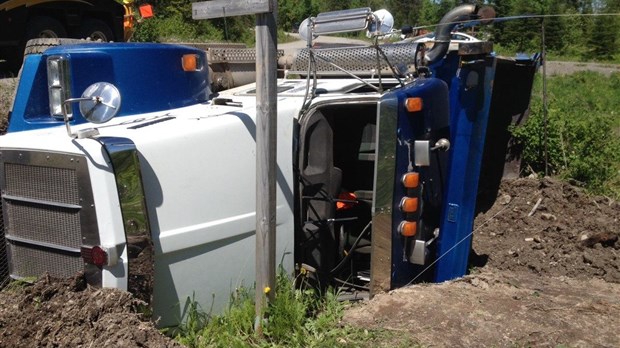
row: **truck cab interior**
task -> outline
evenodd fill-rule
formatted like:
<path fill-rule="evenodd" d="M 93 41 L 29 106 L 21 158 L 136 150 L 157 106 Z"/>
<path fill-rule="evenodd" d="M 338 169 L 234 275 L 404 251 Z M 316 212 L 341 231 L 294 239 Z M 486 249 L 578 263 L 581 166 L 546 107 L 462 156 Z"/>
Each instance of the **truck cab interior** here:
<path fill-rule="evenodd" d="M 338 103 L 321 106 L 309 112 L 301 121 L 300 130 L 298 167 L 299 187 L 298 231 L 296 231 L 296 263 L 321 290 L 330 286 L 342 289 L 367 291 L 370 280 L 370 242 L 376 142 L 377 106 L 375 101 L 366 103 Z"/>

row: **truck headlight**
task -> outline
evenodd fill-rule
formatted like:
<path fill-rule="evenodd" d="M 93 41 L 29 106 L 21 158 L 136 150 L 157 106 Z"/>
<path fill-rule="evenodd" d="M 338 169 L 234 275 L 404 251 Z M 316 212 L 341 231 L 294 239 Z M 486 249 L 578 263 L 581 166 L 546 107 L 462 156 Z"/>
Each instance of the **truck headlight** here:
<path fill-rule="evenodd" d="M 66 56 L 50 56 L 47 60 L 47 66 L 48 88 L 50 113 L 52 117 L 63 119 L 63 102 L 71 97 L 70 92 L 70 75 L 69 62 Z M 67 112 L 68 119 L 72 117 L 72 111 L 69 109 Z"/>

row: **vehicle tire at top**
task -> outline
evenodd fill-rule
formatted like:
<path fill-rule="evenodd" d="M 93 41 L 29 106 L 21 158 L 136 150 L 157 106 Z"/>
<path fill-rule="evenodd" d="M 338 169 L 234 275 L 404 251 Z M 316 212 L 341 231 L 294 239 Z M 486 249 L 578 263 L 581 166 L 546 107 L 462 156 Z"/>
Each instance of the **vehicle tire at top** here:
<path fill-rule="evenodd" d="M 81 39 L 61 38 L 40 38 L 38 39 L 32 39 L 27 42 L 25 48 L 24 52 L 24 56 L 32 54 L 40 54 L 44 52 L 48 48 L 57 46 L 62 45 L 79 44 L 88 43 L 94 43 L 94 41 L 89 41 Z"/>
<path fill-rule="evenodd" d="M 81 38 L 90 39 L 93 41 L 99 41 L 103 42 L 114 41 L 114 37 L 112 31 L 108 25 L 102 21 L 97 19 L 85 19 L 82 24 L 79 28 L 77 37 Z"/>
<path fill-rule="evenodd" d="M 51 17 L 43 16 L 37 16 L 30 19 L 27 25 L 26 39 L 43 38 L 60 38 L 68 36 L 66 30 L 60 22 L 55 19 Z"/>

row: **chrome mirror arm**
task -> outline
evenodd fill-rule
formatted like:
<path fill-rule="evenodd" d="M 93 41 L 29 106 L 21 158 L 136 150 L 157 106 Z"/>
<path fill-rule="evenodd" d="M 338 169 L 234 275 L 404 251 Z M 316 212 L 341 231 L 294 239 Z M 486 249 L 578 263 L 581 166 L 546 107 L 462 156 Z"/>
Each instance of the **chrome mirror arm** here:
<path fill-rule="evenodd" d="M 68 105 L 75 102 L 90 101 L 95 101 L 93 97 L 81 97 L 77 98 L 72 98 L 66 99 L 63 103 L 62 112 L 63 110 L 63 118 L 67 132 L 68 136 L 72 138 L 77 138 L 78 136 L 77 134 L 73 134 L 70 127 L 68 114 L 67 109 Z"/>
<path fill-rule="evenodd" d="M 72 138 L 84 138 L 98 135 L 99 131 L 95 128 L 91 128 L 79 131 L 74 134 L 71 130 L 67 109 L 69 103 L 79 102 L 79 108 L 82 115 L 87 121 L 98 124 L 107 122 L 115 116 L 119 111 L 121 104 L 121 98 L 120 93 L 114 85 L 106 82 L 98 82 L 88 86 L 80 98 L 70 98 L 63 101 L 62 108 L 63 118 L 68 136 Z"/>

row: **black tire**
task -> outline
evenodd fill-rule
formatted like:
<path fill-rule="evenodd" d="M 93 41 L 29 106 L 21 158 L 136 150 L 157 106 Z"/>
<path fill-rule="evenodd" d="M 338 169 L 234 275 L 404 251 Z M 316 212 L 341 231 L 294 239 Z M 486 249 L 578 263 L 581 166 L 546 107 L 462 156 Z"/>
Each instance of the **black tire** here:
<path fill-rule="evenodd" d="M 59 38 L 66 37 L 67 33 L 65 29 L 61 23 L 55 19 L 51 17 L 42 16 L 38 16 L 30 19 L 27 25 L 26 39 L 45 38 Z"/>
<path fill-rule="evenodd" d="M 96 42 L 79 39 L 62 38 L 54 39 L 47 39 L 32 39 L 27 42 L 24 51 L 24 55 L 35 54 L 40 54 L 44 52 L 48 48 L 57 46 L 62 45 L 79 44 L 88 43 L 94 43 Z"/>
<path fill-rule="evenodd" d="M 93 19 L 85 19 L 82 24 L 78 30 L 78 37 L 81 38 L 90 39 L 93 41 L 99 41 L 103 42 L 114 41 L 113 33 L 109 26 L 101 20 Z"/>

